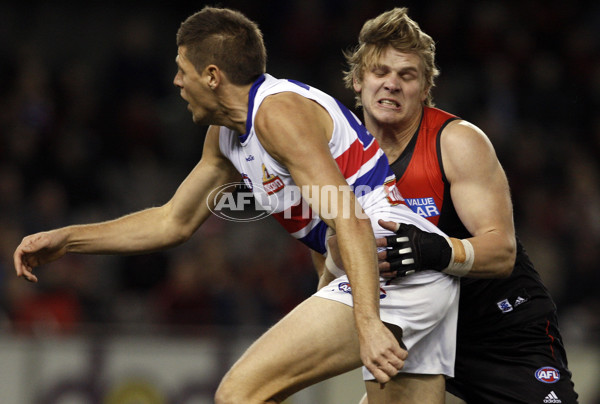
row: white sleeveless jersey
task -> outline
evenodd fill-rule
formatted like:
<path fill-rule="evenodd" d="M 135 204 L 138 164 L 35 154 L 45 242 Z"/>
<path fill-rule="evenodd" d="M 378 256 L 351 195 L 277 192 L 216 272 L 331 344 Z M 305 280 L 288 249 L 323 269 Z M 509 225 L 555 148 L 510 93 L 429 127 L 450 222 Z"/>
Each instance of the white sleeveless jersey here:
<path fill-rule="evenodd" d="M 388 161 L 375 140 L 355 116 L 336 100 L 321 91 L 298 82 L 277 79 L 265 74 L 252 85 L 249 97 L 249 108 L 245 134 L 241 135 L 226 128 L 220 128 L 220 149 L 241 173 L 247 186 L 252 190 L 257 202 L 267 209 L 290 233 L 313 249 L 322 253 L 326 252 L 325 242 L 327 227 L 318 215 L 311 213 L 286 168 L 273 159 L 263 148 L 254 130 L 254 118 L 261 103 L 267 96 L 282 92 L 294 92 L 319 103 L 331 116 L 334 126 L 329 146 L 332 155 L 365 212 L 369 217 L 376 237 L 382 237 L 393 233 L 378 226 L 377 219 L 413 224 L 424 230 L 443 234 L 435 225 L 413 212 L 404 204 L 395 186 L 395 178 L 389 168 Z M 403 341 L 410 353 L 401 372 L 453 376 L 456 345 L 455 341 L 458 306 L 459 279 L 437 271 L 425 270 L 389 281 L 380 277 L 380 314 L 382 321 L 397 325 L 403 330 Z M 336 274 L 337 278 L 314 295 L 353 306 L 351 286 L 346 275 Z M 365 381 L 374 377 L 363 367 Z"/>
<path fill-rule="evenodd" d="M 334 128 L 329 147 L 332 155 L 365 212 L 371 219 L 375 227 L 379 218 L 414 224 L 429 231 L 439 232 L 436 227 L 412 212 L 404 203 L 395 186 L 395 177 L 389 166 L 387 158 L 374 138 L 354 114 L 334 98 L 317 89 L 296 81 L 279 79 L 266 74 L 256 81 L 250 89 L 246 133 L 242 135 L 225 127 L 220 128 L 220 150 L 233 164 L 242 175 L 243 180 L 261 206 L 279 221 L 290 234 L 318 252 L 325 253 L 325 237 L 327 226 L 318 215 L 311 211 L 287 169 L 274 159 L 263 147 L 255 132 L 254 120 L 261 103 L 267 96 L 283 92 L 293 92 L 319 103 L 331 116 Z"/>

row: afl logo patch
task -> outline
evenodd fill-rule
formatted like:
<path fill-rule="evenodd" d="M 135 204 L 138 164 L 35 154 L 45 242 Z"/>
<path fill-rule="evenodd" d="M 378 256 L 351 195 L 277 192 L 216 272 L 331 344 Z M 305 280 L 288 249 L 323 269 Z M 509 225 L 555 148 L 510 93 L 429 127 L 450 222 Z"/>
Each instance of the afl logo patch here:
<path fill-rule="evenodd" d="M 352 290 L 349 282 L 342 282 L 338 284 L 338 289 L 343 292 L 351 294 Z M 382 288 L 381 287 L 379 291 L 380 293 L 380 299 L 382 299 L 386 297 L 387 296 L 387 292 Z"/>
<path fill-rule="evenodd" d="M 536 370 L 535 375 L 536 379 L 544 383 L 557 383 L 560 379 L 560 372 L 556 368 L 550 367 L 543 367 Z"/>
<path fill-rule="evenodd" d="M 338 289 L 343 292 L 352 294 L 351 293 L 352 291 L 349 282 L 342 282 L 338 284 Z"/>

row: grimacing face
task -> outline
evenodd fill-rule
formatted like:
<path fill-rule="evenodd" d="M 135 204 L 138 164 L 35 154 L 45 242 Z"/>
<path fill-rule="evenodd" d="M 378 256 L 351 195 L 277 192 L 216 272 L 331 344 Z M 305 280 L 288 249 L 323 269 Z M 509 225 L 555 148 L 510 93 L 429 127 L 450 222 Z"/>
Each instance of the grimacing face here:
<path fill-rule="evenodd" d="M 390 125 L 411 121 L 415 116 L 419 116 L 424 102 L 427 98 L 428 90 L 424 87 L 423 68 L 420 58 L 417 54 L 401 52 L 389 46 L 382 52 L 379 61 L 363 72 L 362 82 L 354 81 L 354 90 L 360 94 L 366 120 L 375 124 Z"/>

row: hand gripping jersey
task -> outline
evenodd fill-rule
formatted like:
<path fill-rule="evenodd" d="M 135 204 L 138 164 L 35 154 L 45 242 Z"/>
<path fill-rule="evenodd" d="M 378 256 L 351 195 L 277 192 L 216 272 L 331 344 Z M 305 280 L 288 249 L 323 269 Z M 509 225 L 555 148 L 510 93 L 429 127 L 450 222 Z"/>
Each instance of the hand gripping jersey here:
<path fill-rule="evenodd" d="M 317 89 L 295 81 L 278 79 L 266 74 L 256 81 L 250 90 L 246 133 L 242 135 L 224 127 L 220 128 L 220 148 L 222 153 L 228 157 L 241 174 L 246 185 L 253 193 L 258 203 L 275 217 L 293 237 L 297 238 L 312 249 L 321 253 L 325 252 L 325 235 L 327 227 L 317 214 L 311 211 L 287 169 L 266 152 L 255 133 L 254 122 L 255 115 L 263 100 L 270 95 L 283 92 L 293 92 L 315 101 L 325 108 L 333 120 L 334 126 L 332 137 L 329 143 L 330 151 L 343 175 L 353 191 L 363 209 L 378 228 L 377 218 L 384 217 L 391 209 L 400 221 L 425 226 L 430 231 L 439 231 L 428 223 L 412 213 L 403 203 L 395 187 L 395 179 L 385 155 L 374 138 L 361 123 L 355 115 L 335 99 Z"/>
<path fill-rule="evenodd" d="M 489 334 L 491 330 L 500 330 L 512 325 L 525 323 L 533 319 L 541 317 L 555 310 L 555 305 L 528 257 L 521 243 L 517 239 L 518 247 L 514 271 L 510 277 L 505 279 L 489 279 L 461 278 L 461 292 L 459 308 L 459 333 L 474 337 L 480 333 Z M 450 237 L 463 238 L 472 237 L 460 220 L 454 208 L 450 194 L 450 185 L 445 176 L 440 146 L 440 135 L 446 125 L 457 117 L 435 108 L 425 107 L 419 128 L 402 154 L 391 166 L 397 178 L 397 186 L 407 205 L 414 211 L 436 225 Z"/>

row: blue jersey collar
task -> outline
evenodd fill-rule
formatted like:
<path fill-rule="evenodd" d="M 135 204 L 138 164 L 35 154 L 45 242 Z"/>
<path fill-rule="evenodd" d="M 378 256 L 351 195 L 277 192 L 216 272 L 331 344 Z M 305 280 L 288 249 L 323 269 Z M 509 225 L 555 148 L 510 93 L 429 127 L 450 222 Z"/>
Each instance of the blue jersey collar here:
<path fill-rule="evenodd" d="M 244 142 L 249 135 L 252 127 L 252 120 L 254 105 L 255 97 L 260 85 L 264 82 L 266 78 L 264 74 L 263 74 L 257 78 L 257 80 L 253 84 L 249 92 L 248 109 L 246 123 L 246 131 L 244 135 L 240 135 L 240 142 Z"/>

